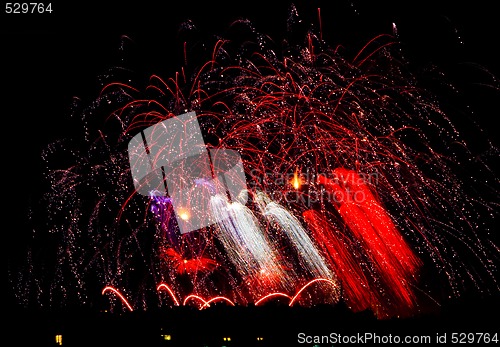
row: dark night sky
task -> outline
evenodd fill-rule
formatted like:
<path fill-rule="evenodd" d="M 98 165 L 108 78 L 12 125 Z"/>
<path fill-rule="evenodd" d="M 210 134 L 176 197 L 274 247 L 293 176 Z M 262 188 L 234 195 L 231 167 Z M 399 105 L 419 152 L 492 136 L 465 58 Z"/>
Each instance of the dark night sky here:
<path fill-rule="evenodd" d="M 0 19 L 0 47 L 2 67 L 2 128 L 5 142 L 2 153 L 8 153 L 3 170 L 7 209 L 3 211 L 3 231 L 8 237 L 4 245 L 10 264 L 20 258 L 25 245 L 31 234 L 27 216 L 30 204 L 39 199 L 40 187 L 43 183 L 41 152 L 51 141 L 63 137 L 69 126 L 69 112 L 73 95 L 89 101 L 99 93 L 98 76 L 111 67 L 119 65 L 121 36 L 126 34 L 135 44 L 137 66 L 145 77 L 155 73 L 169 78 L 180 65 L 181 42 L 178 37 L 179 24 L 190 18 L 198 28 L 207 34 L 223 34 L 232 21 L 241 18 L 249 18 L 259 31 L 277 39 L 284 34 L 290 2 L 236 1 L 222 4 L 209 0 L 201 5 L 182 0 L 175 8 L 159 2 L 122 2 L 114 6 L 99 7 L 98 3 L 68 1 L 64 4 L 52 3 L 53 13 L 49 15 L 7 15 L 2 12 Z M 409 59 L 416 68 L 433 63 L 449 73 L 449 77 L 463 90 L 475 112 L 475 119 L 498 144 L 495 125 L 498 114 L 498 98 L 500 91 L 477 83 L 493 84 L 491 78 L 470 68 L 470 62 L 482 65 L 500 77 L 499 29 L 495 6 L 485 1 L 464 2 L 414 1 L 317 1 L 296 1 L 297 9 L 305 22 L 317 23 L 317 7 L 321 8 L 324 39 L 333 45 L 341 44 L 354 50 L 361 48 L 366 41 L 379 33 L 391 33 L 392 22 L 396 23 L 402 43 Z"/>

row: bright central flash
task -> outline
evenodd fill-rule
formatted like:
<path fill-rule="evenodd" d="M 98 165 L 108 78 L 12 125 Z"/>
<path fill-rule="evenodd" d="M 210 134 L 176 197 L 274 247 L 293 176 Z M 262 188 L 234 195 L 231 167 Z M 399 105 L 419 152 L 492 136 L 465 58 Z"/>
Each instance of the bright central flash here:
<path fill-rule="evenodd" d="M 301 181 L 300 179 L 297 171 L 295 171 L 293 179 L 291 181 L 292 186 L 297 190 L 299 189 L 301 185 Z"/>
<path fill-rule="evenodd" d="M 179 213 L 178 213 L 180 218 L 185 221 L 189 220 L 190 219 L 190 215 L 189 211 L 183 208 L 181 208 L 180 210 L 179 208 Z"/>

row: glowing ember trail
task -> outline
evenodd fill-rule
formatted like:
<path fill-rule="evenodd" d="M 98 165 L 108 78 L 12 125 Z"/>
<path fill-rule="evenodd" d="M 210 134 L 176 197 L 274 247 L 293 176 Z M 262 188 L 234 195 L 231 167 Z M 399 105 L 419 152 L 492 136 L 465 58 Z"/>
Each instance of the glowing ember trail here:
<path fill-rule="evenodd" d="M 126 306 L 129 310 L 129 311 L 133 311 L 133 309 L 132 307 L 124 296 L 116 289 L 110 286 L 106 286 L 102 291 L 101 295 L 102 294 L 103 295 L 108 292 L 111 292 L 118 296 L 120 299 Z"/>
<path fill-rule="evenodd" d="M 326 258 L 330 261 L 332 267 L 338 269 L 337 274 L 343 290 L 343 296 L 349 306 L 355 312 L 365 310 L 379 306 L 378 297 L 373 287 L 365 274 L 369 269 L 363 269 L 361 264 L 365 263 L 356 248 L 355 242 L 332 226 L 326 219 L 317 212 L 313 210 L 306 210 L 303 215 L 308 226 Z"/>
<path fill-rule="evenodd" d="M 190 300 L 195 299 L 200 301 L 203 303 L 200 307 L 200 310 L 210 306 L 210 303 L 219 301 L 223 301 L 228 303 L 232 306 L 236 306 L 235 305 L 232 301 L 225 297 L 220 296 L 216 297 L 214 297 L 208 300 L 204 300 L 202 297 L 192 294 L 188 296 L 184 299 L 183 305 L 185 305 Z"/>
<path fill-rule="evenodd" d="M 166 284 L 164 283 L 162 283 L 157 286 L 157 291 L 164 289 L 169 293 L 171 297 L 174 301 L 176 306 L 179 306 L 179 302 L 176 297 L 174 293 L 170 287 Z"/>
<path fill-rule="evenodd" d="M 226 198 L 216 194 L 211 200 L 212 211 L 220 228 L 220 233 L 219 238 L 223 244 L 231 260 L 241 274 L 251 280 L 256 281 L 256 285 L 261 287 L 255 290 L 266 290 L 282 288 L 284 286 L 289 288 L 286 276 L 277 262 L 277 256 L 270 246 L 259 225 L 258 221 L 250 210 L 239 202 L 228 202 Z"/>
<path fill-rule="evenodd" d="M 387 252 L 393 256 L 392 262 L 397 264 L 410 275 L 415 273 L 421 265 L 420 260 L 416 256 L 395 226 L 387 212 L 377 200 L 364 182 L 361 176 L 354 171 L 342 168 L 338 168 L 333 171 L 334 175 L 338 177 L 339 181 L 343 183 L 345 187 L 344 193 L 348 199 L 354 197 L 354 201 L 367 217 L 370 223 L 383 244 L 387 247 Z M 350 197 L 347 196 L 347 190 L 350 190 Z M 361 201 L 356 201 L 356 196 L 361 199 Z"/>
<path fill-rule="evenodd" d="M 320 184 L 324 185 L 327 190 L 335 196 L 334 201 L 338 212 L 356 239 L 363 243 L 365 251 L 381 279 L 387 286 L 387 292 L 391 293 L 392 300 L 400 302 L 403 308 L 408 309 L 414 306 L 415 302 L 414 295 L 410 284 L 414 281 L 413 277 L 418 265 L 418 260 L 413 254 L 397 231 L 382 207 L 377 203 L 365 185 L 354 180 L 361 181 L 360 177 L 354 172 L 347 172 L 343 170 L 341 178 L 347 179 L 349 173 L 349 185 L 345 188 L 324 176 L 320 175 L 318 179 Z"/>
<path fill-rule="evenodd" d="M 255 306 L 257 306 L 263 302 L 271 298 L 280 297 L 285 297 L 290 300 L 292 299 L 292 297 L 284 293 L 279 293 L 279 292 L 277 293 L 272 293 L 264 296 L 255 302 Z"/>
<path fill-rule="evenodd" d="M 318 278 L 312 280 L 307 283 L 292 297 L 290 301 L 289 306 L 292 306 L 296 300 L 297 302 L 299 297 L 302 293 L 304 291 L 310 286 L 315 283 L 324 282 L 330 284 L 333 290 L 337 290 L 338 284 L 333 281 L 329 279 L 322 278 Z"/>
<path fill-rule="evenodd" d="M 335 282 L 336 278 L 335 274 L 329 269 L 324 260 L 300 223 L 299 220 L 283 207 L 272 201 L 263 192 L 257 193 L 256 201 L 261 207 L 263 211 L 263 215 L 271 221 L 275 221 L 278 225 L 281 231 L 285 233 L 293 247 L 297 252 L 300 264 L 303 269 L 307 269 L 312 278 L 327 278 Z M 331 291 L 335 295 L 330 299 L 334 302 L 338 301 L 340 296 L 340 287 L 338 284 L 335 291 Z"/>

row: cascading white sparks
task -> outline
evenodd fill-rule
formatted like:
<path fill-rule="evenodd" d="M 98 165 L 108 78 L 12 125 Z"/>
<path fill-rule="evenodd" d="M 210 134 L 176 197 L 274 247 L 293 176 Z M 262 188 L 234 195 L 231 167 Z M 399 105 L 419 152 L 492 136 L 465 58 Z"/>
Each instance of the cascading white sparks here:
<path fill-rule="evenodd" d="M 276 254 L 273 250 L 265 236 L 256 217 L 253 214 L 251 210 L 239 202 L 229 202 L 226 197 L 218 194 L 212 197 L 210 202 L 213 215 L 219 228 L 218 237 L 225 249 L 230 259 L 243 277 L 256 281 L 256 285 L 262 285 L 262 289 L 287 289 L 291 288 L 292 283 L 278 263 Z"/>
<path fill-rule="evenodd" d="M 279 204 L 273 201 L 263 192 L 256 193 L 256 201 L 260 208 L 263 214 L 268 220 L 276 222 L 287 236 L 299 255 L 300 255 L 300 262 L 303 268 L 308 270 L 313 278 L 323 278 L 330 279 L 336 283 L 338 283 L 336 275 L 326 264 L 324 259 L 319 252 L 298 219 L 291 214 L 288 210 Z M 337 289 L 334 294 L 337 301 L 340 296 L 340 285 L 337 285 Z"/>

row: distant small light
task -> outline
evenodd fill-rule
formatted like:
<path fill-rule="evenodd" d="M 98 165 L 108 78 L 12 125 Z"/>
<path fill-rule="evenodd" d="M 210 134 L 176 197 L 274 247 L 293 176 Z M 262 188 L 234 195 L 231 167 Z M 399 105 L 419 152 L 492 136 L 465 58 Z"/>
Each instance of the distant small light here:
<path fill-rule="evenodd" d="M 170 341 L 171 339 L 171 335 L 167 334 L 163 335 L 161 335 L 165 341 Z"/>
<path fill-rule="evenodd" d="M 59 335 L 55 335 L 55 341 L 57 345 L 62 346 L 62 335 L 58 334 Z"/>
<path fill-rule="evenodd" d="M 257 337 L 257 341 L 262 341 L 265 339 L 262 337 Z"/>

